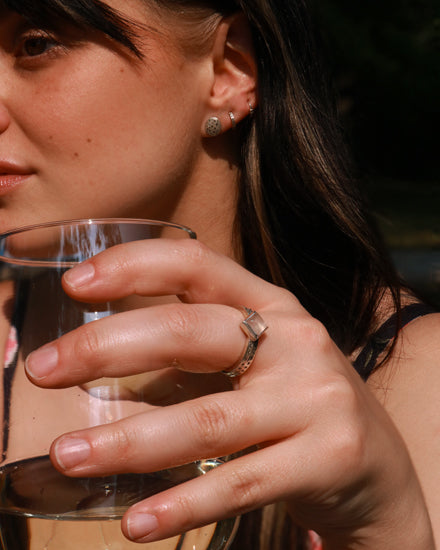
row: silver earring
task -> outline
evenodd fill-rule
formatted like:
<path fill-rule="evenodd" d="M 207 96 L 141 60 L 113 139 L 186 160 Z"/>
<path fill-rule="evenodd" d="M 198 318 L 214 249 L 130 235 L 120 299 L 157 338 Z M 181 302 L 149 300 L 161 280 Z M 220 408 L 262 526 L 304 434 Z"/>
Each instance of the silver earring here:
<path fill-rule="evenodd" d="M 250 102 L 248 102 L 250 115 L 251 117 L 254 114 L 255 110 L 255 109 Z"/>
<path fill-rule="evenodd" d="M 229 112 L 228 114 L 231 120 L 232 128 L 235 129 L 237 125 L 236 122 L 235 116 L 234 116 L 233 112 Z"/>
<path fill-rule="evenodd" d="M 220 134 L 222 130 L 222 126 L 219 118 L 217 117 L 210 117 L 207 121 L 205 127 L 205 131 L 208 137 L 216 137 Z"/>

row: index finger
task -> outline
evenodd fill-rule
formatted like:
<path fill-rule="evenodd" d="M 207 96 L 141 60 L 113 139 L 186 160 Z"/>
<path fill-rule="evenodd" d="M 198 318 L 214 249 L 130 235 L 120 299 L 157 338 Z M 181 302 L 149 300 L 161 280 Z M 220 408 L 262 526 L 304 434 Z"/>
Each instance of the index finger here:
<path fill-rule="evenodd" d="M 177 295 L 183 302 L 198 303 L 220 303 L 231 306 L 240 304 L 255 308 L 263 308 L 275 303 L 285 309 L 287 303 L 297 303 L 290 293 L 271 284 L 252 274 L 230 258 L 216 253 L 198 241 L 174 241 L 165 239 L 129 243 L 112 247 L 68 271 L 64 276 L 63 285 L 66 292 L 80 300 L 86 301 L 116 299 L 135 294 L 143 296 L 154 296 Z"/>

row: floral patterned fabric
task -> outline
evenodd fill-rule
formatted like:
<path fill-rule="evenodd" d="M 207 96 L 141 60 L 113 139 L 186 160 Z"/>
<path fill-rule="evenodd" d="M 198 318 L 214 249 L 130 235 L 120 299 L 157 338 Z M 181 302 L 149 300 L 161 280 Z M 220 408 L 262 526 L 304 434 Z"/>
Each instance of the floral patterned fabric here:
<path fill-rule="evenodd" d="M 315 532 L 311 531 L 309 533 L 309 550 L 323 550 L 322 542 L 320 538 Z"/>
<path fill-rule="evenodd" d="M 4 364 L 4 368 L 8 368 L 14 361 L 15 357 L 18 347 L 17 332 L 15 327 L 12 325 L 9 333 L 5 351 Z"/>

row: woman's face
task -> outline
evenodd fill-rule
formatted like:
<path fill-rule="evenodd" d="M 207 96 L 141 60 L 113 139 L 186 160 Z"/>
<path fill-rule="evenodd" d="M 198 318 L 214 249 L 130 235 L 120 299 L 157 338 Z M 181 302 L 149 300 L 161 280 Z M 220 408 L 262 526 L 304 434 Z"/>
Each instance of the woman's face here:
<path fill-rule="evenodd" d="M 64 24 L 60 32 L 49 38 L 39 29 L 30 28 L 22 18 L 10 12 L 0 12 L 0 231 L 21 225 L 66 218 L 123 216 L 171 219 L 184 187 L 189 185 L 202 148 L 200 135 L 204 114 L 201 95 L 206 89 L 204 57 L 186 57 L 174 42 L 170 26 L 156 15 L 149 14 L 142 0 L 113 0 L 107 3 L 129 17 L 150 26 L 142 34 L 141 48 L 145 57 L 141 62 L 121 46 L 92 31 L 82 31 Z"/>

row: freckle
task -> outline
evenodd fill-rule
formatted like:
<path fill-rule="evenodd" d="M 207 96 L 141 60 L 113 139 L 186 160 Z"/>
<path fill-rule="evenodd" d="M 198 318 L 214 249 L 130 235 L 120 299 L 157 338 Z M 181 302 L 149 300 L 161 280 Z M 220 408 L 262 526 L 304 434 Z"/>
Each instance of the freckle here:
<path fill-rule="evenodd" d="M 75 151 L 74 156 L 75 158 L 79 158 L 79 154 L 76 152 Z"/>
<path fill-rule="evenodd" d="M 50 135 L 49 138 L 49 140 L 53 140 L 53 135 Z"/>
<path fill-rule="evenodd" d="M 87 143 L 92 143 L 92 139 L 90 138 L 88 138 L 87 141 Z"/>
<path fill-rule="evenodd" d="M 125 72 L 124 68 L 121 68 L 120 71 L 120 73 L 124 73 Z"/>

